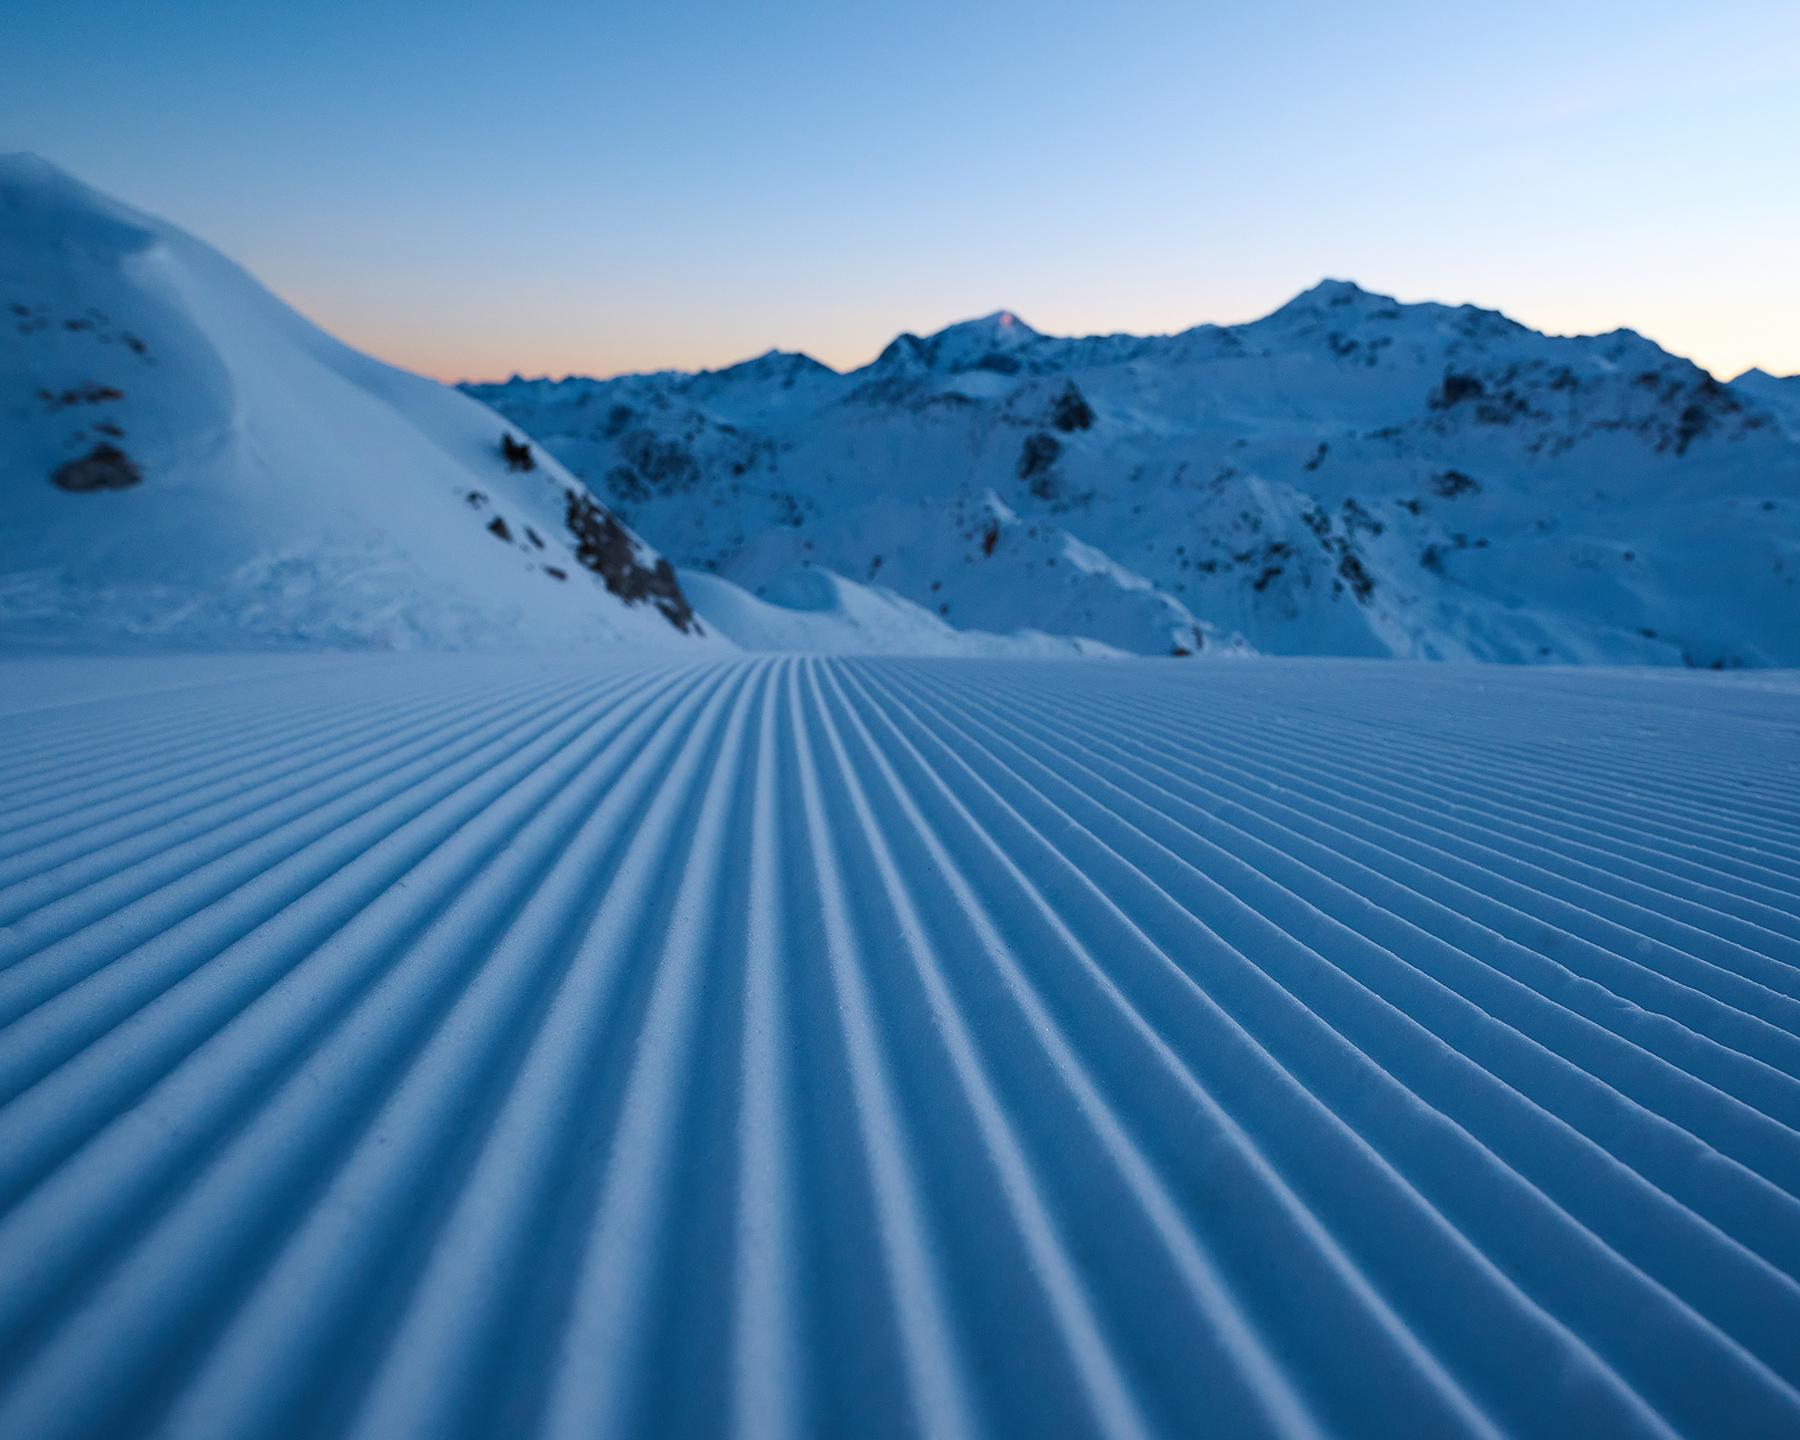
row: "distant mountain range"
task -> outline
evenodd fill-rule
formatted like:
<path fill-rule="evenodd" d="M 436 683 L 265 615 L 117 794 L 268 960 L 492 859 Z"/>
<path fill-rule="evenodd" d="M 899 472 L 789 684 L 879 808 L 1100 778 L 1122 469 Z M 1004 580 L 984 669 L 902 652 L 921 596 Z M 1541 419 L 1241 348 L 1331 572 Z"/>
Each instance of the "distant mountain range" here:
<path fill-rule="evenodd" d="M 1726 385 L 1632 332 L 1557 340 L 1475 307 L 1404 305 L 1337 280 L 1319 285 L 1259 322 L 1160 336 L 1047 337 L 1005 311 L 924 336 L 900 335 L 867 367 L 841 374 L 803 355 L 775 352 L 721 371 L 446 387 L 382 364 L 329 338 L 200 241 L 91 191 L 39 159 L 0 159 L 0 644 L 549 647 L 632 645 L 1013 654 L 1325 654 L 1699 665 L 1800 665 L 1800 381 L 1752 372 Z"/>
<path fill-rule="evenodd" d="M 1157 336 L 1048 337 L 1006 310 L 925 336 L 900 335 L 867 367 L 841 374 L 804 355 L 777 352 L 719 371 L 464 386 L 531 434 L 675 559 L 762 591 L 808 564 L 886 587 L 956 626 L 1078 635 L 1144 654 L 1195 651 L 1243 639 L 1260 652 L 1564 662 L 1603 661 L 1724 667 L 1800 663 L 1800 381 L 1751 373 L 1727 385 L 1633 332 L 1553 339 L 1482 308 L 1401 303 L 1342 281 L 1325 281 L 1258 322 Z"/>

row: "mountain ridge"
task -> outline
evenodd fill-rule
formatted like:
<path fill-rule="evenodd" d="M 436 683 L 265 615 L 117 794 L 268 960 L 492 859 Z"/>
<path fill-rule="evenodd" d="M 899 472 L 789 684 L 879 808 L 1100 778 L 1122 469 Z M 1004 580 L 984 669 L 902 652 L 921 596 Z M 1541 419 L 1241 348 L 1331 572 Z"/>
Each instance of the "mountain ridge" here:
<path fill-rule="evenodd" d="M 1800 499 L 1800 425 L 1761 381 L 1729 385 L 1629 328 L 1592 336 L 1552 337 L 1479 305 L 1406 304 L 1343 280 L 1323 280 L 1258 321 L 1147 336 L 1053 337 L 1019 325 L 1004 348 L 991 343 L 996 315 L 894 340 L 872 364 L 842 373 L 812 363 L 776 394 L 750 369 L 464 387 L 536 434 L 599 494 L 657 537 L 680 562 L 759 589 L 796 564 L 880 582 L 970 629 L 1052 629 L 1146 654 L 1176 650 L 1186 623 L 1275 652 L 1719 666 L 1798 663 L 1796 506 Z M 1180 616 L 1144 607 L 1145 591 L 1181 607 Z M 1069 564 L 1073 554 L 1105 557 L 1103 567 Z M 1124 593 L 1135 595 L 1133 618 L 1117 613 Z"/>
<path fill-rule="evenodd" d="M 1201 321 L 1170 331 L 1107 331 L 1063 335 L 1037 330 L 1007 308 L 946 324 L 934 331 L 901 330 L 879 348 L 873 359 L 840 369 L 802 349 L 792 350 L 776 345 L 746 359 L 688 369 L 677 366 L 648 370 L 626 370 L 604 375 L 572 370 L 559 375 L 513 371 L 502 380 L 470 376 L 453 382 L 458 388 L 481 389 L 504 384 L 557 384 L 566 381 L 610 382 L 637 379 L 677 379 L 727 375 L 775 358 L 798 362 L 842 378 L 871 371 L 902 341 L 923 347 L 953 334 L 964 334 L 1004 316 L 1021 326 L 1030 340 L 1079 345 L 1171 342 L 1199 334 L 1244 330 L 1306 305 L 1352 304 L 1359 298 L 1387 306 L 1494 317 L 1519 330 L 1553 340 L 1594 341 L 1618 338 L 1646 343 L 1672 358 L 1685 360 L 1722 383 L 1766 379 L 1782 383 L 1800 376 L 1779 376 L 1754 365 L 1729 379 L 1664 346 L 1629 325 L 1605 331 L 1557 333 L 1536 330 L 1496 307 L 1436 300 L 1406 301 L 1348 279 L 1325 277 L 1255 319 L 1236 322 Z"/>

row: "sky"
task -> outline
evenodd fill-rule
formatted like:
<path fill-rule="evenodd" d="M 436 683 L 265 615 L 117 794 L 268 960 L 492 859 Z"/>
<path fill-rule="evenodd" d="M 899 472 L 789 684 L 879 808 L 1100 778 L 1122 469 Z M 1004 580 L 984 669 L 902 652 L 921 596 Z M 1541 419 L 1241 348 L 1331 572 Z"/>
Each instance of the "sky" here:
<path fill-rule="evenodd" d="M 1726 378 L 1750 366 L 1800 373 L 1800 3 L 1578 0 L 1476 7 L 1431 3 L 1065 3 L 1061 0 L 613 4 L 272 0 L 8 0 L 0 32 L 0 149 L 27 149 L 213 243 L 325 328 L 387 360 L 447 379 L 718 366 L 779 346 L 843 367 L 867 362 L 892 337 L 1008 307 L 1047 333 L 1157 332 L 1256 318 L 1326 276 L 1412 300 L 1479 303 L 1556 334 L 1635 328 Z"/>

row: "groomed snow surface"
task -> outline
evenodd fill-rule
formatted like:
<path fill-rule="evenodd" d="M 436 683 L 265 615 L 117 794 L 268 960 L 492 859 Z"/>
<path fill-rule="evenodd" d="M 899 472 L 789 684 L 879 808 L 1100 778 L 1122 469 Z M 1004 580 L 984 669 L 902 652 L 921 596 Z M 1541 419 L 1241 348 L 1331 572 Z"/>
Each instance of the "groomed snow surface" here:
<path fill-rule="evenodd" d="M 19 661 L 0 676 L 0 1436 L 1287 1435 L 1795 1435 L 1800 1420 L 1800 679 L 1303 661 L 1258 663 L 265 655 L 247 660 Z"/>

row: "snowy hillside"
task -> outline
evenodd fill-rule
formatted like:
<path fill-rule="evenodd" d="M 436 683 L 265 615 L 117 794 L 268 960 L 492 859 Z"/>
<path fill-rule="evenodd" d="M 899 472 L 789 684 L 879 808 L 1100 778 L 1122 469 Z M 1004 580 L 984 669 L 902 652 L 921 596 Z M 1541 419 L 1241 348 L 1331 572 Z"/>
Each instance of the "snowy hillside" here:
<path fill-rule="evenodd" d="M 1777 416 L 1791 437 L 1800 443 L 1800 376 L 1777 377 L 1759 369 L 1752 369 L 1737 377 L 1732 383 L 1732 389 L 1753 403 L 1765 407 Z"/>
<path fill-rule="evenodd" d="M 692 646 L 697 628 L 671 569 L 501 418 L 456 391 L 378 363 L 325 336 L 205 244 L 95 193 L 33 156 L 0 157 L 0 633 L 6 643 L 285 644 L 468 647 L 616 642 Z"/>
<path fill-rule="evenodd" d="M 0 1433 L 9 1437 L 981 1436 L 1790 1437 L 1800 1432 L 1800 690 L 1795 677 L 1266 660 L 1243 664 L 496 656 L 430 655 L 0 663 Z"/>
<path fill-rule="evenodd" d="M 1259 322 L 1155 337 L 1048 338 L 1006 311 L 925 337 L 901 336 L 864 369 L 841 375 L 801 355 L 775 353 L 723 371 L 466 387 L 537 436 L 612 505 L 686 566 L 713 569 L 754 589 L 804 561 L 888 587 L 961 627 L 1084 635 L 1142 653 L 1202 649 L 1236 633 L 1267 652 L 1738 666 L 1800 662 L 1800 409 L 1789 381 L 1721 383 L 1634 333 L 1552 339 L 1480 308 L 1401 304 L 1342 282 L 1325 282 Z"/>
<path fill-rule="evenodd" d="M 1002 635 L 955 629 L 935 613 L 879 585 L 861 585 L 818 567 L 804 567 L 776 576 L 757 596 L 710 572 L 679 571 L 681 584 L 712 633 L 744 650 L 825 654 L 954 655 L 1001 657 L 1118 657 L 1127 653 L 1092 641 L 1025 631 Z"/>

